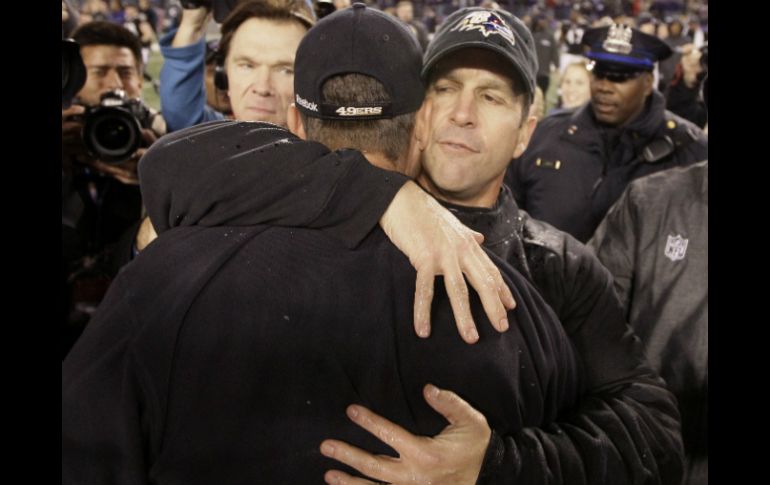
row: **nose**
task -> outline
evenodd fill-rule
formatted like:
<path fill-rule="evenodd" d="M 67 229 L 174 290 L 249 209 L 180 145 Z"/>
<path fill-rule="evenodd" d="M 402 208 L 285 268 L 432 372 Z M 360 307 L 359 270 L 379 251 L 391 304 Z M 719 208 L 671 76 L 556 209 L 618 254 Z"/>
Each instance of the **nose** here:
<path fill-rule="evenodd" d="M 102 81 L 102 84 L 105 91 L 120 89 L 124 89 L 123 83 L 121 78 L 118 72 L 114 69 L 110 69 L 105 75 Z"/>
<path fill-rule="evenodd" d="M 252 81 L 251 88 L 255 93 L 264 96 L 271 96 L 273 93 L 271 74 L 269 67 L 265 66 L 261 66 L 255 70 L 254 77 Z"/>
<path fill-rule="evenodd" d="M 462 127 L 469 126 L 473 126 L 477 123 L 475 101 L 472 92 L 464 90 L 459 93 L 456 99 L 451 113 L 450 114 L 450 120 L 456 125 Z"/>

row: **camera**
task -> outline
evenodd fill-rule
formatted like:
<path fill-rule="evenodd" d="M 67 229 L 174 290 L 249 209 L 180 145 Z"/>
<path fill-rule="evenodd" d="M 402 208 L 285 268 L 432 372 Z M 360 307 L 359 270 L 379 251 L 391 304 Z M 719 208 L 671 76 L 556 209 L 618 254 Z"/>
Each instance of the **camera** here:
<path fill-rule="evenodd" d="M 700 49 L 701 53 L 700 62 L 701 66 L 705 72 L 708 72 L 708 42 L 705 42 L 703 46 Z"/>
<path fill-rule="evenodd" d="M 119 163 L 131 158 L 143 141 L 141 128 L 150 128 L 152 121 L 152 114 L 147 106 L 139 99 L 127 98 L 124 91 L 120 90 L 108 91 L 102 95 L 98 106 L 87 108 L 84 116 L 83 139 L 88 150 L 95 157 L 107 163 Z"/>
<path fill-rule="evenodd" d="M 222 23 L 233 8 L 238 4 L 240 0 L 181 0 L 182 7 L 186 9 L 194 9 L 204 7 L 213 10 L 214 18 L 217 23 Z"/>
<path fill-rule="evenodd" d="M 74 40 L 68 39 L 62 39 L 61 43 L 62 53 L 62 108 L 69 108 L 73 99 L 85 83 L 86 79 L 86 69 L 80 53 L 80 47 Z"/>
<path fill-rule="evenodd" d="M 319 20 L 334 12 L 337 9 L 334 5 L 332 0 L 317 0 L 314 8 L 316 16 Z"/>

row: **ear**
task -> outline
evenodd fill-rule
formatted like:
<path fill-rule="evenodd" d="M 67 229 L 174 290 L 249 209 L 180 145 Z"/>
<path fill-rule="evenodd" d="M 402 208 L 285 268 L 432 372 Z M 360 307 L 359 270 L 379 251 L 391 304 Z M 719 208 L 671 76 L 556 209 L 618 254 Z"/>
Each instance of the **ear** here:
<path fill-rule="evenodd" d="M 426 97 L 421 107 L 416 114 L 414 133 L 413 139 L 420 151 L 424 150 L 427 146 L 428 142 L 430 121 L 432 112 L 432 102 L 430 98 Z"/>
<path fill-rule="evenodd" d="M 535 116 L 531 115 L 519 129 L 517 137 L 517 141 L 512 158 L 518 158 L 526 150 L 537 124 L 537 119 Z"/>
<path fill-rule="evenodd" d="M 407 157 L 402 171 L 409 177 L 415 179 L 419 174 L 421 170 L 421 157 L 422 153 L 427 147 L 429 136 L 430 136 L 428 128 L 432 109 L 432 102 L 426 97 L 421 107 L 415 115 L 415 126 L 411 137 L 408 151 L 406 157 Z"/>
<path fill-rule="evenodd" d="M 287 126 L 290 132 L 291 132 L 303 140 L 307 140 L 306 132 L 299 112 L 293 102 L 287 107 Z"/>

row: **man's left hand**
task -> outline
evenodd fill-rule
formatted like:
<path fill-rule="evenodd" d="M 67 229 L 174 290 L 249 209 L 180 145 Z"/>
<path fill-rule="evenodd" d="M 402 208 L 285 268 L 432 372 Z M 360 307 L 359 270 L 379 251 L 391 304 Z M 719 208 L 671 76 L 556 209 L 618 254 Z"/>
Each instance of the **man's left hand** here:
<path fill-rule="evenodd" d="M 491 431 L 484 416 L 454 393 L 429 384 L 424 387 L 424 397 L 430 406 L 445 417 L 451 424 L 434 437 L 415 436 L 397 425 L 361 406 L 349 405 L 347 412 L 351 420 L 394 449 L 399 454 L 399 458 L 372 454 L 343 442 L 335 440 L 324 440 L 321 445 L 321 454 L 345 464 L 374 479 L 395 484 L 438 484 L 449 483 L 459 485 L 476 483 L 490 438 Z M 337 470 L 329 470 L 324 477 L 327 483 L 337 485 L 368 484 L 375 483 L 365 479 L 356 478 Z"/>

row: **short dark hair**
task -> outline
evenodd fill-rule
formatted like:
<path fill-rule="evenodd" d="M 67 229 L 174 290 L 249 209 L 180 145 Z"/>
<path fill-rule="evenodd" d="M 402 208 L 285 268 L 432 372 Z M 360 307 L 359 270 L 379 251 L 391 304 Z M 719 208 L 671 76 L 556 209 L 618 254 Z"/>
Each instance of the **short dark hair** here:
<path fill-rule="evenodd" d="M 315 23 L 315 14 L 304 0 L 250 0 L 241 2 L 234 8 L 223 22 L 221 28 L 221 39 L 219 45 L 219 60 L 223 62 L 228 53 L 233 36 L 242 23 L 252 18 L 260 18 L 270 20 L 290 22 L 294 21 L 301 25 L 308 31 Z"/>
<path fill-rule="evenodd" d="M 351 148 L 381 153 L 393 163 L 406 156 L 415 122 L 415 112 L 398 115 L 389 119 L 367 120 L 326 120 L 307 116 L 301 111 L 301 117 L 308 139 L 322 143 L 332 149 Z M 390 98 L 383 85 L 372 77 L 360 74 L 345 74 L 329 78 L 324 84 L 322 90 L 322 101 L 336 104 L 349 104 L 354 105 L 375 102 L 389 102 Z"/>
<path fill-rule="evenodd" d="M 142 55 L 141 51 L 142 47 L 140 39 L 128 30 L 120 25 L 105 21 L 91 21 L 80 26 L 73 32 L 72 37 L 82 47 L 96 45 L 106 45 L 122 47 L 126 47 L 131 51 L 135 58 L 138 70 L 141 72 L 143 67 Z"/>

